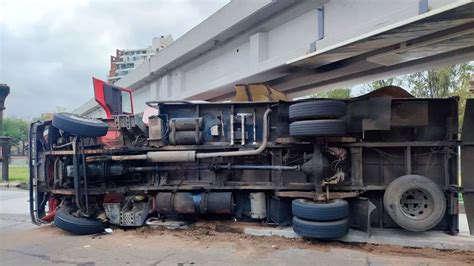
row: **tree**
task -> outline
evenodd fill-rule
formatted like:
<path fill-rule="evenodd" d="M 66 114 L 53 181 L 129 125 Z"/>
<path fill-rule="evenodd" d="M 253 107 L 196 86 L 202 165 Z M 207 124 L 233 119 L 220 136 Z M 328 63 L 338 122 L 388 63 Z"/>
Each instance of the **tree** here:
<path fill-rule="evenodd" d="M 473 93 L 469 91 L 469 86 L 466 86 L 454 93 L 453 94 L 454 96 L 458 96 L 460 100 L 459 101 L 459 124 L 461 128 L 463 124 L 464 115 L 466 104 L 466 99 L 470 98 L 474 98 L 474 94 Z"/>
<path fill-rule="evenodd" d="M 459 105 L 459 117 L 460 125 L 462 125 L 466 99 L 474 96 L 469 92 L 470 82 L 470 76 L 474 70 L 474 65 L 471 63 L 464 63 L 446 67 L 433 69 L 412 74 L 406 76 L 406 80 L 410 88 L 413 95 L 417 97 L 436 98 L 440 98 L 453 96 L 457 96 L 460 98 Z"/>
<path fill-rule="evenodd" d="M 325 98 L 342 99 L 346 99 L 351 97 L 351 89 L 349 88 L 338 88 L 340 89 L 335 89 L 333 90 L 316 93 L 309 96 L 311 98 Z"/>
<path fill-rule="evenodd" d="M 414 95 L 418 97 L 426 97 L 431 98 L 444 97 L 448 97 L 467 86 L 469 86 L 469 81 L 470 73 L 474 68 L 469 64 L 465 63 L 447 67 L 434 69 L 429 70 L 407 75 L 407 81 L 411 88 Z"/>
<path fill-rule="evenodd" d="M 1 133 L 2 136 L 7 136 L 11 138 L 12 140 L 12 144 L 17 144 L 22 140 L 27 140 L 28 138 L 29 122 L 26 120 L 20 118 L 8 117 L 3 119 L 3 130 Z"/>

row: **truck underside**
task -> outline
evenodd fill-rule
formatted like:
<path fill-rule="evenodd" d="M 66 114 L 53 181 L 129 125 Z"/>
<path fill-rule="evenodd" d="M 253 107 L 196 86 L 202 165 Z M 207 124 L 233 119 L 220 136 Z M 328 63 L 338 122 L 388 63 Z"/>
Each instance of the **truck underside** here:
<path fill-rule="evenodd" d="M 168 218 L 235 219 L 241 221 L 256 221 L 282 225 L 293 224 L 296 231 L 307 237 L 334 238 L 338 234 L 327 237 L 296 228 L 294 223 L 345 220 L 345 226 L 367 231 L 371 228 L 403 228 L 413 231 L 438 230 L 458 233 L 458 161 L 459 151 L 458 98 L 421 99 L 384 91 L 346 100 L 312 99 L 297 101 L 201 103 L 184 102 L 147 102 L 154 112 L 152 116 L 118 113 L 100 122 L 72 115 L 58 114 L 52 120 L 32 124 L 30 132 L 30 199 L 32 220 L 38 224 L 52 222 L 65 224 L 57 219 L 61 211 L 73 219 L 127 226 L 142 226 L 148 217 Z M 347 203 L 347 213 L 335 207 L 342 202 Z M 333 206 L 332 211 L 341 213 L 324 213 L 324 206 Z M 88 233 L 84 231 L 72 229 L 75 233 Z"/>

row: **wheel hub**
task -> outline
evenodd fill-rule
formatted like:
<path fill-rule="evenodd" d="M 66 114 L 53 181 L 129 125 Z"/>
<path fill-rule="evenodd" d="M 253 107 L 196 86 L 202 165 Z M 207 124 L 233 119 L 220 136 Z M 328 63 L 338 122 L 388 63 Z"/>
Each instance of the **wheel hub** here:
<path fill-rule="evenodd" d="M 408 217 L 415 220 L 420 220 L 424 219 L 430 215 L 433 211 L 434 204 L 433 199 L 430 194 L 425 191 L 421 189 L 415 188 L 417 189 L 409 189 L 403 193 L 400 199 L 400 205 L 403 213 Z"/>

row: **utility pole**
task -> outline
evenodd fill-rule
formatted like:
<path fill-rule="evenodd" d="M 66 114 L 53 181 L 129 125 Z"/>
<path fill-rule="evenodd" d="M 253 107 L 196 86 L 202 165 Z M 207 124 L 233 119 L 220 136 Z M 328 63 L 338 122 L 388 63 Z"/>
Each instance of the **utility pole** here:
<path fill-rule="evenodd" d="M 9 172 L 10 146 L 10 138 L 5 136 L 0 136 L 1 155 L 2 169 L 2 181 L 4 182 L 8 182 Z M 10 92 L 10 88 L 8 85 L 4 84 L 0 84 L 0 134 L 4 135 L 3 134 L 3 111 L 5 108 L 5 100 L 8 95 Z"/>

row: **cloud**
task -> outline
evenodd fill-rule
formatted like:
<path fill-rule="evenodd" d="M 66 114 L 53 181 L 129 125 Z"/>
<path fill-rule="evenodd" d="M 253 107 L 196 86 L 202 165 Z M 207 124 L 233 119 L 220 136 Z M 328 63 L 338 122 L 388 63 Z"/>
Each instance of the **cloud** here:
<path fill-rule="evenodd" d="M 229 0 L 219 0 L 207 1 L 203 0 L 151 1 L 140 0 L 136 1 L 75 1 L 53 0 L 44 1 L 0 0 L 0 83 L 7 83 L 11 88 L 11 92 L 6 101 L 6 115 L 30 118 L 39 116 L 41 113 L 54 111 L 57 106 L 72 110 L 92 97 L 91 76 L 105 78 L 109 67 L 109 58 L 117 48 L 139 48 L 151 45 L 151 37 L 170 34 L 176 39 L 226 4 Z"/>

